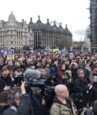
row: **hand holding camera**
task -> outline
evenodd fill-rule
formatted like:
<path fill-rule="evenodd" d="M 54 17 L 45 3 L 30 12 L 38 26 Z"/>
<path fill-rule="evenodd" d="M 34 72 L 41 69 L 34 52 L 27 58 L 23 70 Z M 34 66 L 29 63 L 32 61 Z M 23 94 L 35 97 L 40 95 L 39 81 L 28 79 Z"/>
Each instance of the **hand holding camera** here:
<path fill-rule="evenodd" d="M 10 86 L 5 86 L 4 89 L 4 91 L 6 91 L 10 90 Z"/>
<path fill-rule="evenodd" d="M 26 94 L 25 83 L 26 82 L 22 82 L 21 87 L 21 92 L 22 94 Z"/>

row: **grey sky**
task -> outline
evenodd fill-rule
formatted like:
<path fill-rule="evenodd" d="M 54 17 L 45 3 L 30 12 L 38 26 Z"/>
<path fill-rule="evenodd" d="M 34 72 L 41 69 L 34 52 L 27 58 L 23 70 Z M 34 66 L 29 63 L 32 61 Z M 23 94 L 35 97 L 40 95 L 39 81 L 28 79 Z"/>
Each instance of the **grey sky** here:
<path fill-rule="evenodd" d="M 68 24 L 69 29 L 72 31 L 73 35 L 73 39 L 77 41 L 85 38 L 84 37 L 85 30 L 89 24 L 89 11 L 87 9 L 89 6 L 89 0 L 0 0 L 0 20 L 2 20 L 2 19 L 7 21 L 8 20 L 8 16 L 12 10 L 15 15 L 17 20 L 20 21 L 23 19 L 25 19 L 28 24 L 31 16 L 33 18 L 33 22 L 36 22 L 37 20 L 38 15 L 42 16 L 41 17 L 42 22 L 44 22 L 45 23 L 48 17 L 49 18 L 51 22 L 52 21 L 56 20 L 59 24 L 61 21 L 63 26 L 65 29 L 65 24 Z"/>

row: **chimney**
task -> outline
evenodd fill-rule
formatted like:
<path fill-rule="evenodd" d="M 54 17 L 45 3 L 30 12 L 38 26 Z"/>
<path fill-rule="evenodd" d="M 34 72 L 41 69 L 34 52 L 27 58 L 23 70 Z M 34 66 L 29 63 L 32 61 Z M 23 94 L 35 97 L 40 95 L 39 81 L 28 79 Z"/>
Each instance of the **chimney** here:
<path fill-rule="evenodd" d="M 30 19 L 30 23 L 33 23 L 32 18 L 31 16 Z"/>
<path fill-rule="evenodd" d="M 51 24 L 49 22 L 49 18 L 47 18 L 47 24 Z"/>
<path fill-rule="evenodd" d="M 65 27 L 67 29 L 68 28 L 67 25 L 67 23 Z"/>
<path fill-rule="evenodd" d="M 40 21 L 40 16 L 38 16 L 38 21 Z"/>
<path fill-rule="evenodd" d="M 60 23 L 59 27 L 62 28 L 62 23 Z"/>
<path fill-rule="evenodd" d="M 22 23 L 24 23 L 24 19 L 22 19 Z"/>
<path fill-rule="evenodd" d="M 38 16 L 38 19 L 37 23 L 41 23 L 40 16 Z"/>
<path fill-rule="evenodd" d="M 54 21 L 54 26 L 56 26 L 56 21 Z"/>

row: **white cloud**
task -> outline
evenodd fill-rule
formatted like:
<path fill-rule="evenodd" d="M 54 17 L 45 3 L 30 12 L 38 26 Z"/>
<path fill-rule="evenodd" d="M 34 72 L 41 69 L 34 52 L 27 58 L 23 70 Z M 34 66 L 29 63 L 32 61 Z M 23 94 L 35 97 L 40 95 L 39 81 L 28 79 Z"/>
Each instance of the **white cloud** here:
<path fill-rule="evenodd" d="M 33 16 L 33 21 L 36 22 L 37 20 L 38 15 L 40 15 L 43 22 L 46 22 L 46 19 L 49 18 L 51 22 L 52 21 L 55 20 L 60 23 L 61 21 L 63 25 L 64 28 L 66 23 L 67 25 L 68 23 L 69 28 L 72 32 L 74 35 L 74 40 L 80 40 L 80 37 L 83 37 L 84 39 L 84 36 L 79 36 L 74 34 L 74 31 L 79 30 L 86 29 L 89 24 L 89 18 L 88 20 L 89 15 L 89 11 L 85 8 L 88 8 L 89 6 L 89 0 L 0 0 L 0 19 L 8 20 L 8 15 L 9 15 L 11 11 L 13 11 L 15 15 L 17 20 L 21 21 L 21 19 L 23 19 L 27 20 L 28 23 L 31 16 L 32 18 Z"/>

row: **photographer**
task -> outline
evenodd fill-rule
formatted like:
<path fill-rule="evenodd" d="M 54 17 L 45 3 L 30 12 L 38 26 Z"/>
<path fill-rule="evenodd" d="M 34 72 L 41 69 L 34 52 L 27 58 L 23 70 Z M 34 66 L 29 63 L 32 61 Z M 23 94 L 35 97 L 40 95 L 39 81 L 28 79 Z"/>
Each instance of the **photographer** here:
<path fill-rule="evenodd" d="M 10 107 L 2 113 L 4 114 L 2 115 L 31 115 L 30 112 L 30 108 L 31 106 L 29 97 L 26 93 L 25 87 L 25 83 L 22 83 L 21 88 L 21 93 L 19 90 L 17 91 L 14 90 L 12 93 L 12 95 L 10 95 L 10 99 L 9 104 L 10 102 Z"/>

